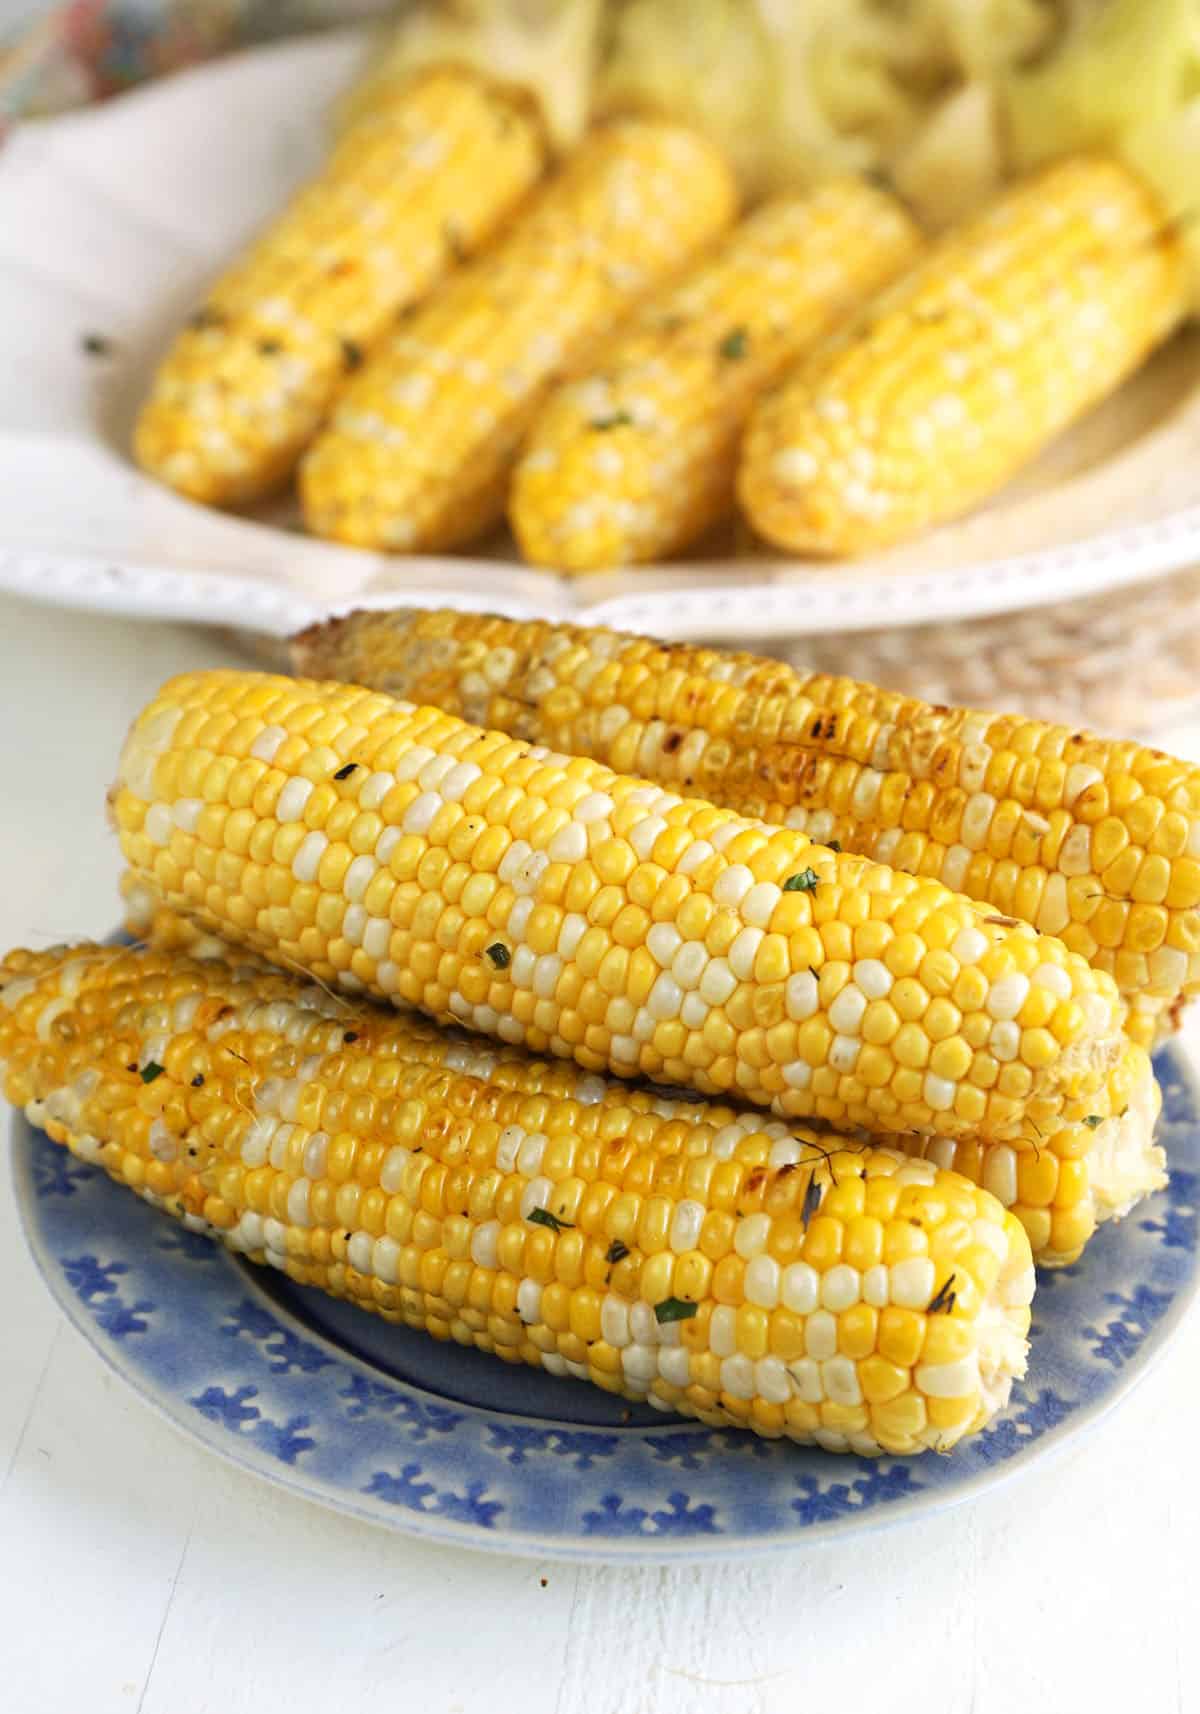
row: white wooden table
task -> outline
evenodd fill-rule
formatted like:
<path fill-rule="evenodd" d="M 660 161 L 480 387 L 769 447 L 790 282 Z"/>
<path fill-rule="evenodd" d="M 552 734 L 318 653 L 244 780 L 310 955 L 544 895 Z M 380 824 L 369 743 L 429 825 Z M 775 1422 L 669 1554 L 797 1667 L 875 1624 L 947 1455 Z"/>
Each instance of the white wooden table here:
<path fill-rule="evenodd" d="M 1130 1708 L 1161 1714 L 1200 1710 L 1200 1481 L 1200 1314 L 1194 1315 L 1160 1366 L 1116 1413 L 1056 1460 L 955 1511 L 783 1559 L 693 1569 L 578 1569 L 423 1547 L 277 1493 L 191 1446 L 113 1379 L 52 1307 L 23 1249 L 4 1169 L 0 1186 L 0 1708 L 4 1714 L 319 1714 L 338 1709 L 413 1707 L 425 1714 L 832 1714 L 1094 1714 Z M 0 731 L 4 732 L 0 945 L 104 934 L 116 924 L 117 852 L 102 809 L 127 719 L 168 674 L 228 658 L 203 632 L 53 612 L 0 600 Z M 1173 746 L 1200 755 L 1200 728 L 1166 736 Z"/>

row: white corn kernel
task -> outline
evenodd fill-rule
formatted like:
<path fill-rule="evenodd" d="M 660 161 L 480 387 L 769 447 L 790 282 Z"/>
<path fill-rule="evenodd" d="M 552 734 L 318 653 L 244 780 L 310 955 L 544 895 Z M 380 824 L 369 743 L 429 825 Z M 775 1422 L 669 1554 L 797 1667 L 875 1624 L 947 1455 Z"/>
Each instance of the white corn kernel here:
<path fill-rule="evenodd" d="M 890 1302 L 898 1307 L 925 1310 L 934 1297 L 935 1287 L 935 1269 L 932 1260 L 927 1257 L 911 1257 L 890 1266 Z"/>

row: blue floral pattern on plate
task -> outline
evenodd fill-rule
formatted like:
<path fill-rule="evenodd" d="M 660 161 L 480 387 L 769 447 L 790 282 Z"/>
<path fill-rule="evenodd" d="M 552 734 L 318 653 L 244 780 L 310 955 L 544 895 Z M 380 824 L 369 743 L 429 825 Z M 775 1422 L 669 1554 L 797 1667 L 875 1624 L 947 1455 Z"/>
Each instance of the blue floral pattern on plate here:
<path fill-rule="evenodd" d="M 13 1157 L 16 1196 L 34 1257 L 60 1306 L 109 1365 L 191 1437 L 283 1487 L 364 1519 L 445 1543 L 546 1557 L 662 1560 L 775 1550 L 890 1521 L 963 1499 L 1065 1441 L 1118 1399 L 1161 1351 L 1196 1290 L 1200 1183 L 1200 1102 L 1180 1051 L 1170 1047 L 1156 1061 L 1165 1096 L 1161 1135 L 1172 1165 L 1171 1186 L 1119 1226 L 1104 1230 L 1075 1267 L 1042 1275 L 1035 1310 L 1031 1371 L 1001 1418 L 950 1456 L 906 1460 L 841 1457 L 666 1418 L 577 1383 L 518 1368 L 386 1324 L 246 1264 L 163 1217 L 66 1154 L 16 1116 Z"/>

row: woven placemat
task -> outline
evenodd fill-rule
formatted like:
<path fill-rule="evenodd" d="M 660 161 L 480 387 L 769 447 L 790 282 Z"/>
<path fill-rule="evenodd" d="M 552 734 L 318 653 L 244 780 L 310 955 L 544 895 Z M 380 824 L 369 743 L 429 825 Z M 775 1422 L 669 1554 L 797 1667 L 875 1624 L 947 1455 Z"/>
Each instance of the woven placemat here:
<path fill-rule="evenodd" d="M 1200 566 L 1134 587 L 991 618 L 954 621 L 897 629 L 824 635 L 781 647 L 765 640 L 758 652 L 781 656 L 800 669 L 842 674 L 941 703 L 1020 712 L 1114 736 L 1144 736 L 1184 718 L 1200 705 Z"/>

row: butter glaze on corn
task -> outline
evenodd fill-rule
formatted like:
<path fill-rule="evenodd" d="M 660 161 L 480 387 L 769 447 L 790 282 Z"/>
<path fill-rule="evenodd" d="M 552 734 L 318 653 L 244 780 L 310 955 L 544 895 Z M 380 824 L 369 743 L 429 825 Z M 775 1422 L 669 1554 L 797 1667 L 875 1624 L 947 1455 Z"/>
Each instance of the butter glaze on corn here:
<path fill-rule="evenodd" d="M 499 520 L 519 445 L 543 399 L 559 377 L 585 361 L 592 346 L 633 303 L 719 234 L 734 216 L 737 200 L 728 167 L 705 140 L 681 127 L 651 120 L 622 120 L 595 131 L 489 253 L 457 276 L 383 344 L 345 390 L 329 423 L 301 466 L 300 487 L 307 523 L 315 533 L 359 545 L 405 551 L 438 549 L 467 542 Z"/>
<path fill-rule="evenodd" d="M 342 1000 L 276 971 L 87 946 L 11 955 L 0 967 L 0 1084 L 52 1137 L 195 1230 L 394 1321 L 700 1419 L 861 1454 L 947 1449 L 1003 1408 L 1013 1376 L 1022 1373 L 1034 1277 L 1025 1233 L 989 1194 L 928 1163 L 822 1140 L 755 1117 L 664 1098 Z M 671 1302 L 683 1318 L 659 1320 L 660 1306 Z"/>
<path fill-rule="evenodd" d="M 1024 717 L 939 707 L 845 678 L 798 673 L 780 661 L 591 629 L 456 613 L 358 613 L 308 630 L 293 645 L 298 669 L 313 676 L 353 680 L 567 752 L 578 753 L 773 823 L 783 824 L 909 873 L 926 875 L 1054 936 L 1114 978 L 1128 1006 L 1130 1034 L 1145 1047 L 1183 999 L 1200 990 L 1200 768 L 1132 741 L 1108 740 Z"/>
<path fill-rule="evenodd" d="M 538 415 L 513 479 L 508 513 L 525 558 L 573 573 L 676 553 L 732 509 L 738 441 L 752 406 L 765 387 L 843 315 L 914 259 L 921 241 L 898 201 L 860 180 L 845 180 L 765 205 L 738 226 L 707 259 L 647 305 L 601 349 L 587 375 L 555 390 Z"/>
<path fill-rule="evenodd" d="M 755 410 L 746 436 L 738 482 L 739 499 L 752 526 L 770 541 L 793 552 L 847 555 L 882 547 L 958 515 L 995 492 L 1067 425 L 1118 386 L 1182 320 L 1190 304 L 1188 272 L 1179 231 L 1147 187 L 1117 161 L 1098 156 L 1064 159 L 1003 194 L 981 215 L 941 239 L 920 263 L 867 309 L 855 326 L 833 335 Z"/>
<path fill-rule="evenodd" d="M 1162 1100 L 1146 1052 L 1129 1045 L 1111 1075 L 1104 1106 L 1111 1115 L 1098 1125 L 1080 1122 L 1035 1142 L 999 1143 L 911 1134 L 889 1138 L 889 1144 L 916 1158 L 928 1159 L 986 1188 L 1022 1221 L 1038 1265 L 1061 1266 L 1076 1261 L 1099 1222 L 1124 1216 L 1140 1199 L 1165 1184 L 1164 1153 L 1152 1140 Z M 151 887 L 127 871 L 121 881 L 128 934 L 160 951 L 183 952 L 192 957 L 239 957 L 235 951 L 164 905 Z M 765 1132 L 783 1136 L 777 1120 Z"/>
<path fill-rule="evenodd" d="M 283 483 L 323 418 L 337 389 L 399 311 L 419 300 L 459 259 L 484 243 L 527 193 L 543 169 L 545 144 L 532 104 L 466 70 L 438 69 L 418 75 L 371 107 L 339 142 L 325 168 L 217 282 L 158 370 L 136 428 L 135 451 L 145 469 L 194 499 L 222 505 L 252 501 Z"/>
<path fill-rule="evenodd" d="M 932 881 L 916 879 L 600 767 L 355 687 L 215 671 L 172 680 L 133 726 L 110 801 L 126 861 L 170 903 L 210 929 L 328 980 L 600 1069 L 670 1082 L 837 1124 L 1010 1139 L 1070 1123 L 1092 1111 L 1120 1051 L 1119 1006 L 1111 980 L 1025 925 L 990 921 L 986 911 Z"/>

